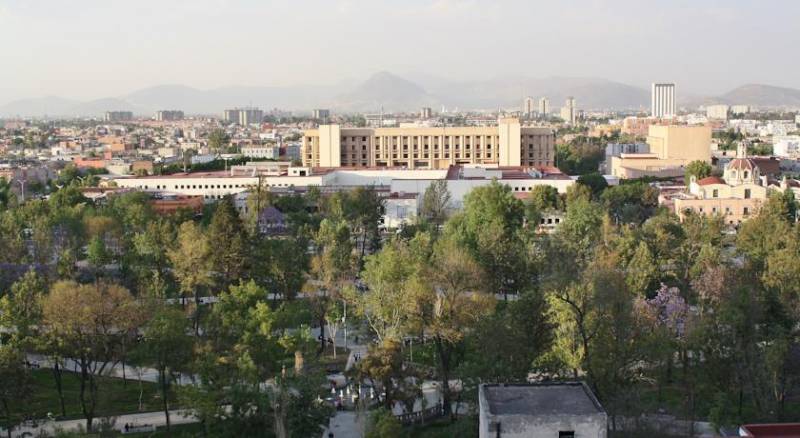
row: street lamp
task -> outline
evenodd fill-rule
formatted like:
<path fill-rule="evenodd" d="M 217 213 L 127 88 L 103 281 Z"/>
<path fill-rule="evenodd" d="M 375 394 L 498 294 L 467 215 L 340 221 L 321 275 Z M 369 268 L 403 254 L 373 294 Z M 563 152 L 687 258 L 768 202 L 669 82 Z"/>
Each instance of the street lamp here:
<path fill-rule="evenodd" d="M 24 204 L 25 200 L 25 193 L 24 189 L 25 181 L 21 179 L 17 180 L 21 187 L 21 200 Z"/>

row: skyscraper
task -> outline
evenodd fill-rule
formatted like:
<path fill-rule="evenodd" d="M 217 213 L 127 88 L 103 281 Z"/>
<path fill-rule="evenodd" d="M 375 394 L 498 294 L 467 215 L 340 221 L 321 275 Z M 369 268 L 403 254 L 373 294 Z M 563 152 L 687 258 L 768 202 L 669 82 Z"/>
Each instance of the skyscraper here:
<path fill-rule="evenodd" d="M 527 118 L 533 118 L 534 114 L 535 102 L 533 98 L 529 96 L 524 99 L 523 104 L 523 115 Z"/>
<path fill-rule="evenodd" d="M 549 112 L 549 99 L 545 97 L 543 97 L 539 99 L 539 112 L 540 116 L 546 116 Z"/>
<path fill-rule="evenodd" d="M 565 106 L 561 108 L 560 117 L 566 122 L 571 124 L 575 124 L 577 113 L 576 102 L 574 97 L 568 96 L 565 102 Z"/>
<path fill-rule="evenodd" d="M 676 115 L 675 96 L 675 83 L 653 83 L 651 89 L 651 115 L 654 117 L 672 117 Z"/>

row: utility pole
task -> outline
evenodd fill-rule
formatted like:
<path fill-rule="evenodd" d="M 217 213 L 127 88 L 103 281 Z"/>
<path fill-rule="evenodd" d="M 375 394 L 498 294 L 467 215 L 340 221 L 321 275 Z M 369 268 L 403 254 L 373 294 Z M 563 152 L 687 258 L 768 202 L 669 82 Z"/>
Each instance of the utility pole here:
<path fill-rule="evenodd" d="M 21 200 L 24 204 L 25 200 L 25 190 L 24 192 L 25 186 L 25 181 L 21 179 L 17 180 L 17 183 L 18 181 L 21 187 Z"/>

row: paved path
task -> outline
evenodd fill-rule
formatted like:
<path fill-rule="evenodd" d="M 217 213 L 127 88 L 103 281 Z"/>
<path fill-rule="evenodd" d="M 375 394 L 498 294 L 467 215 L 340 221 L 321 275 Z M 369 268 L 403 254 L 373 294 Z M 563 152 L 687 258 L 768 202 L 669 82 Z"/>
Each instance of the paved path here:
<path fill-rule="evenodd" d="M 140 379 L 145 382 L 158 383 L 158 373 L 156 369 L 145 367 L 138 367 L 130 365 L 126 365 L 123 373 L 123 363 L 118 363 L 114 365 L 109 364 L 103 374 L 105 376 L 117 378 L 123 378 L 123 374 L 129 380 L 135 381 Z M 45 356 L 36 354 L 27 354 L 28 361 L 42 368 L 53 369 L 53 362 Z M 80 368 L 77 362 L 71 359 L 65 359 L 62 363 L 64 371 L 80 373 Z M 180 385 L 188 385 L 194 383 L 190 375 L 181 374 L 175 381 Z"/>
<path fill-rule="evenodd" d="M 49 436 L 55 435 L 58 430 L 69 431 L 84 430 L 86 422 L 85 418 L 74 420 L 52 421 L 38 421 L 39 427 L 28 427 L 16 428 L 12 431 L 11 438 L 22 437 L 38 436 L 44 432 Z M 107 417 L 110 421 L 114 421 L 114 429 L 122 432 L 126 423 L 134 426 L 151 425 L 158 427 L 162 427 L 166 426 L 166 420 L 163 411 L 161 412 L 152 412 L 120 415 L 115 417 Z M 171 425 L 194 423 L 200 421 L 191 414 L 189 410 L 171 410 L 170 415 Z M 97 428 L 101 423 L 101 419 L 96 419 L 93 423 Z M 7 433 L 4 429 L 0 428 L 0 435 L 6 437 Z"/>
<path fill-rule="evenodd" d="M 330 419 L 328 427 L 325 428 L 322 434 L 322 438 L 327 438 L 332 431 L 334 438 L 359 438 L 363 437 L 367 418 L 363 418 L 370 413 L 360 414 L 352 411 L 338 411 L 335 416 Z"/>

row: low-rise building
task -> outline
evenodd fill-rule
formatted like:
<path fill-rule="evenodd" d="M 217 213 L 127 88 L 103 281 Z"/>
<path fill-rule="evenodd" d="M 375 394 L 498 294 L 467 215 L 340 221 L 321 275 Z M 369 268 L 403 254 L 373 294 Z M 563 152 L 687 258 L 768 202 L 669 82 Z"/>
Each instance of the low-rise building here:
<path fill-rule="evenodd" d="M 582 437 L 603 438 L 607 436 L 607 414 L 597 399 L 585 383 L 579 382 L 559 383 L 509 384 L 480 384 L 478 402 L 479 416 L 479 438 L 577 438 Z"/>
<path fill-rule="evenodd" d="M 723 177 L 712 176 L 697 180 L 693 177 L 689 182 L 688 192 L 677 194 L 673 199 L 675 213 L 683 220 L 687 214 L 698 214 L 710 216 L 719 215 L 723 217 L 725 224 L 735 226 L 757 214 L 760 209 L 766 201 L 768 196 L 768 179 L 762 173 L 755 161 L 746 155 L 746 142 L 739 146 L 737 157 L 726 165 Z"/>
<path fill-rule="evenodd" d="M 651 125 L 648 132 L 647 143 L 649 147 L 649 153 L 622 154 L 618 157 L 611 157 L 611 174 L 620 178 L 638 178 L 646 176 L 665 177 L 674 177 L 683 175 L 685 166 L 694 161 L 711 162 L 711 128 L 707 126 Z"/>
<path fill-rule="evenodd" d="M 247 157 L 255 158 L 272 159 L 278 159 L 280 156 L 280 148 L 276 146 L 266 145 L 254 145 L 250 146 L 246 146 L 241 148 L 241 154 Z"/>

